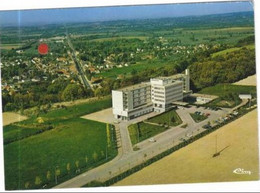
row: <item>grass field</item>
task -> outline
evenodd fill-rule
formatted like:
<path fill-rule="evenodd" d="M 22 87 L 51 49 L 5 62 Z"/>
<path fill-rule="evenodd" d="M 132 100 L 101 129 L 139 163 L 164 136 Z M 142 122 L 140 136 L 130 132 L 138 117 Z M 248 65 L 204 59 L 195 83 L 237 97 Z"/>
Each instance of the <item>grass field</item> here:
<path fill-rule="evenodd" d="M 15 189 L 25 189 L 25 186 L 29 184 L 29 188 L 39 188 L 46 184 L 54 185 L 54 175 L 55 167 L 58 166 L 61 172 L 60 177 L 68 178 L 67 164 L 70 163 L 70 175 L 74 177 L 76 168 L 75 163 L 77 160 L 79 163 L 79 167 L 84 167 L 84 171 L 88 168 L 96 166 L 109 160 L 116 156 L 117 152 L 115 145 L 116 141 L 108 143 L 112 135 L 112 127 L 102 123 L 78 118 L 78 116 L 94 112 L 111 106 L 111 99 L 110 97 L 97 101 L 93 101 L 61 109 L 51 111 L 45 114 L 39 116 L 44 120 L 41 124 L 37 123 L 37 118 L 33 117 L 25 121 L 19 122 L 19 126 L 12 124 L 4 127 L 4 140 L 16 137 L 31 135 L 31 136 L 6 145 L 4 147 L 6 189 L 10 190 Z M 49 125 L 53 126 L 54 129 L 35 135 L 38 129 Z M 36 177 L 39 177 L 41 182 L 39 185 L 35 183 Z M 105 159 L 106 149 L 108 149 L 108 160 Z M 50 170 L 51 177 L 48 181 L 47 174 Z M 85 159 L 87 155 L 88 163 Z M 39 125 L 39 127 L 33 127 Z"/>
<path fill-rule="evenodd" d="M 91 41 L 97 41 L 101 42 L 104 41 L 108 41 L 122 39 L 137 39 L 144 40 L 148 38 L 149 37 L 143 36 L 121 36 L 119 37 L 115 37 L 101 38 L 90 40 Z"/>
<path fill-rule="evenodd" d="M 228 53 L 236 51 L 242 49 L 241 47 L 233 47 L 235 48 L 231 48 L 217 52 L 212 54 L 212 58 L 213 57 L 224 55 Z M 246 48 L 251 49 L 255 49 L 255 45 L 252 44 L 252 45 L 245 46 Z"/>
<path fill-rule="evenodd" d="M 159 60 L 152 60 L 154 61 L 146 62 L 148 61 L 141 62 L 135 63 L 137 64 L 130 65 L 126 67 L 120 68 L 113 68 L 96 75 L 96 76 L 100 77 L 98 76 L 113 78 L 117 77 L 119 75 L 130 75 L 130 74 L 133 70 L 140 71 L 144 71 L 145 69 L 156 68 L 162 66 L 171 66 L 175 65 L 174 63 L 164 62 L 163 62 Z"/>
<path fill-rule="evenodd" d="M 0 49 L 7 50 L 15 49 L 20 47 L 23 45 L 19 44 L 0 44 Z"/>
<path fill-rule="evenodd" d="M 3 128 L 3 134 L 4 132 L 3 138 L 4 136 L 4 144 L 15 141 L 28 137 L 37 133 L 42 129 L 44 128 L 40 127 L 35 127 L 31 126 L 27 127 L 22 127 L 14 124 L 12 125 L 8 125 Z"/>
<path fill-rule="evenodd" d="M 47 112 L 46 114 L 40 114 L 39 117 L 34 116 L 26 120 L 20 122 L 16 125 L 13 124 L 6 126 L 5 125 L 3 129 L 4 133 L 4 141 L 9 141 L 15 139 L 20 139 L 37 133 L 40 129 L 46 130 L 46 127 L 51 126 L 55 126 L 56 122 L 60 123 L 60 120 L 66 120 L 68 119 L 77 117 L 94 112 L 107 108 L 111 107 L 111 97 L 105 97 L 105 98 L 98 101 L 95 100 L 68 107 Z M 42 123 L 38 123 L 39 119 L 40 119 L 44 122 Z"/>
<path fill-rule="evenodd" d="M 193 113 L 190 113 L 191 116 L 196 123 L 200 122 L 208 118 L 206 117 L 208 116 Z"/>
<path fill-rule="evenodd" d="M 174 38 L 175 39 L 181 40 L 181 43 L 185 45 L 192 45 L 205 43 L 206 44 L 214 42 L 215 43 L 225 43 L 233 45 L 239 40 L 245 37 L 252 35 L 254 35 L 254 27 L 232 27 L 230 28 L 217 28 L 206 29 L 202 28 L 196 29 L 186 29 L 188 30 L 182 29 L 175 29 L 176 33 L 173 35 L 168 35 L 168 36 L 165 34 L 172 34 L 172 32 L 171 31 L 159 32 L 159 34 L 170 39 Z M 195 41 L 190 37 L 194 36 Z"/>
<path fill-rule="evenodd" d="M 229 93 L 242 94 L 253 94 L 251 95 L 256 96 L 256 87 L 254 86 L 244 86 L 240 85 L 226 84 L 219 84 L 214 86 L 205 88 L 198 92 L 202 94 L 207 94 L 221 96 L 225 95 Z"/>
<path fill-rule="evenodd" d="M 50 171 L 52 175 L 50 182 L 54 182 L 54 169 L 57 165 L 61 171 L 61 176 L 67 174 L 67 164 L 70 163 L 70 172 L 74 174 L 76 169 L 75 162 L 79 160 L 79 167 L 83 167 L 87 165 L 89 167 L 95 163 L 105 159 L 105 156 L 107 144 L 107 137 L 106 124 L 77 118 L 60 122 L 54 130 L 44 132 L 40 135 L 36 135 L 23 140 L 21 140 L 5 146 L 4 150 L 6 186 L 7 189 L 21 189 L 25 188 L 25 183 L 29 182 L 32 187 L 36 185 L 34 183 L 36 176 L 39 176 L 42 182 L 42 185 L 48 182 L 46 178 L 47 171 Z M 108 154 L 112 159 L 116 154 L 116 149 L 111 145 L 108 149 Z M 98 154 L 96 158 L 94 158 L 94 153 Z M 84 161 L 87 155 L 88 162 Z"/>
<path fill-rule="evenodd" d="M 128 129 L 130 137 L 132 144 L 133 145 L 134 145 L 140 142 L 156 135 L 168 129 L 169 127 L 160 126 L 156 125 L 148 124 L 149 123 L 139 122 L 141 123 L 134 124 L 129 126 Z"/>
<path fill-rule="evenodd" d="M 153 123 L 164 124 L 172 126 L 176 126 L 182 123 L 182 121 L 178 115 L 175 110 L 171 110 L 171 111 L 166 112 L 154 117 L 148 119 L 148 121 Z"/>
<path fill-rule="evenodd" d="M 236 99 L 226 99 L 218 98 L 204 105 L 204 106 L 211 107 L 219 107 L 228 108 L 232 108 L 238 105 L 243 101 L 237 96 L 237 97 L 234 98 Z"/>
<path fill-rule="evenodd" d="M 150 185 L 159 184 L 182 183 L 214 182 L 233 181 L 259 180 L 258 140 L 257 117 L 257 109 L 232 122 L 229 124 L 183 148 L 160 160 L 115 184 L 116 186 L 131 185 Z M 239 175 L 232 172 L 237 168 L 241 168 L 247 171 L 251 171 L 252 175 Z M 218 140 L 218 152 L 224 148 L 227 147 L 224 151 L 221 152 L 220 156 L 214 158 L 212 157 L 215 152 L 215 143 L 216 135 Z"/>
<path fill-rule="evenodd" d="M 39 115 L 45 122 L 46 124 L 49 123 L 53 123 L 55 120 L 66 119 L 77 117 L 94 112 L 111 107 L 112 105 L 111 97 L 110 96 L 102 99 L 89 101 L 89 102 L 79 104 L 72 106 L 51 111 L 45 114 L 43 113 Z M 37 119 L 36 117 L 32 117 L 32 118 L 25 121 L 23 123 L 27 124 L 28 123 L 35 123 Z"/>
<path fill-rule="evenodd" d="M 214 86 L 205 88 L 198 92 L 204 94 L 216 95 L 220 97 L 216 99 L 211 102 L 206 104 L 205 106 L 212 107 L 216 107 L 232 108 L 235 106 L 239 105 L 242 101 L 238 96 L 240 94 L 252 94 L 253 97 L 256 97 L 256 87 L 254 86 L 246 86 L 230 84 L 219 84 Z M 231 93 L 232 97 L 230 98 L 229 96 Z"/>

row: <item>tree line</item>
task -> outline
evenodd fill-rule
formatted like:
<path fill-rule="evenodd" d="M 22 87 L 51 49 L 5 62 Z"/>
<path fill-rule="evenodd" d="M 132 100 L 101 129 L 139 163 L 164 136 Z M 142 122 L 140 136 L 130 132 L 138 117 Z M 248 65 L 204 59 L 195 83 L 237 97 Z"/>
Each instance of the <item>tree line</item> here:
<path fill-rule="evenodd" d="M 204 59 L 203 61 L 197 62 L 189 66 L 191 76 L 191 80 L 194 91 L 200 89 L 207 87 L 212 86 L 218 83 L 232 83 L 247 77 L 256 73 L 255 54 L 254 50 L 244 47 L 239 50 L 220 55 L 213 58 L 211 57 Z"/>

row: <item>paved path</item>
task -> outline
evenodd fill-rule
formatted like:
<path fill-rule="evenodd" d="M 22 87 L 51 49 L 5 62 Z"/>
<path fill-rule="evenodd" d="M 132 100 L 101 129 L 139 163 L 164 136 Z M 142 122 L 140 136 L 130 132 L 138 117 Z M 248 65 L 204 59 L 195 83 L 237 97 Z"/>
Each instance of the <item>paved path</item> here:
<path fill-rule="evenodd" d="M 113 115 L 112 110 L 112 108 L 107 108 L 109 109 L 106 109 L 96 112 L 82 116 L 81 118 L 92 120 L 100 122 L 108 123 L 113 124 L 116 120 Z"/>
<path fill-rule="evenodd" d="M 234 111 L 242 106 L 243 106 L 249 101 L 247 99 L 243 99 L 241 103 L 237 106 L 233 108 L 232 107 L 232 111 Z"/>
<path fill-rule="evenodd" d="M 222 116 L 225 116 L 231 109 L 225 109 L 217 111 L 214 111 L 202 108 L 197 108 L 193 106 L 191 108 L 179 109 L 178 108 L 177 112 L 183 121 L 189 125 L 185 128 L 181 128 L 180 126 L 170 128 L 166 131 L 155 136 L 156 142 L 149 142 L 148 140 L 144 140 L 136 145 L 141 149 L 137 151 L 133 151 L 127 127 L 131 124 L 144 120 L 157 114 L 154 112 L 130 121 L 120 123 L 115 125 L 118 139 L 119 151 L 118 156 L 109 162 L 82 174 L 53 188 L 69 188 L 80 187 L 94 180 L 104 181 L 113 177 L 129 169 L 142 163 L 146 160 L 151 158 L 181 142 L 184 139 L 186 139 L 192 135 L 195 135 L 205 130 L 201 127 L 209 121 L 213 121 Z M 190 116 L 189 113 L 193 113 L 196 111 L 200 111 L 204 113 L 209 113 L 211 114 L 208 119 L 196 124 Z"/>

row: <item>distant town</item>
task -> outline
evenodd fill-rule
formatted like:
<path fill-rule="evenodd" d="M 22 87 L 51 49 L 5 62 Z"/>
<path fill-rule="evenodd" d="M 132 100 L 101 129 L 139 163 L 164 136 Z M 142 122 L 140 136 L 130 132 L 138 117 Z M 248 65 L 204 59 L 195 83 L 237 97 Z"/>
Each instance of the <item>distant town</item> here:
<path fill-rule="evenodd" d="M 256 132 L 256 125 L 243 125 L 255 122 L 257 104 L 256 81 L 254 15 L 252 11 L 239 11 L 228 13 L 196 16 L 121 20 L 98 22 L 81 22 L 35 26 L 20 26 L 18 31 L 17 26 L 1 27 L 1 74 L 5 183 L 6 190 L 25 190 L 59 188 L 94 187 L 116 185 L 121 183 L 132 184 L 128 181 L 130 177 L 140 180 L 134 184 L 149 184 L 153 179 L 155 183 L 178 183 L 256 180 L 258 176 Z M 238 163 L 252 170 L 252 175 L 246 177 L 232 173 Z M 159 176 L 167 174 L 168 177 L 144 177 L 140 179 L 134 175 L 147 170 Z M 38 48 L 43 44 L 48 45 L 48 52 L 43 54 Z M 148 169 L 154 166 L 154 162 L 164 164 L 156 169 Z M 232 124 L 237 124 L 234 131 Z M 170 159 L 166 165 L 165 158 Z M 61 13 L 67 9 L 60 9 Z"/>

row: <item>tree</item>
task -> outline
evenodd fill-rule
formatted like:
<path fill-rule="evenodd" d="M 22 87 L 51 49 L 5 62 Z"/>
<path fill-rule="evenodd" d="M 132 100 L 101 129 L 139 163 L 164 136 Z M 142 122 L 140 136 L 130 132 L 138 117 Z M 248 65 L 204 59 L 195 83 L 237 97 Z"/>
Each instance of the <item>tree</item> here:
<path fill-rule="evenodd" d="M 108 149 L 111 145 L 110 133 L 109 124 L 106 124 L 106 128 L 107 138 L 107 143 Z"/>
<path fill-rule="evenodd" d="M 71 170 L 70 165 L 70 163 L 67 163 L 66 169 L 67 169 L 69 175 L 70 172 L 70 168 Z"/>
<path fill-rule="evenodd" d="M 94 151 L 92 158 L 93 156 L 94 161 L 97 161 L 98 157 L 98 154 L 95 152 Z"/>
<path fill-rule="evenodd" d="M 88 157 L 86 156 L 85 155 L 85 160 L 87 166 L 88 161 Z"/>
<path fill-rule="evenodd" d="M 101 157 L 105 157 L 104 151 L 101 151 Z"/>
<path fill-rule="evenodd" d="M 56 185 L 58 182 L 58 176 L 60 176 L 61 172 L 59 168 L 56 168 L 55 171 L 55 177 Z"/>
<path fill-rule="evenodd" d="M 38 176 L 36 176 L 35 181 L 35 185 L 37 185 L 37 186 L 41 184 L 42 182 L 40 177 Z"/>
<path fill-rule="evenodd" d="M 46 178 L 49 182 L 51 179 L 51 172 L 49 171 L 47 171 Z"/>
<path fill-rule="evenodd" d="M 79 163 L 78 159 L 75 163 L 75 165 L 77 169 L 76 168 L 76 173 L 80 172 Z"/>
<path fill-rule="evenodd" d="M 66 101 L 70 101 L 68 100 L 72 101 L 78 98 L 81 98 L 84 94 L 84 90 L 79 85 L 75 84 L 71 84 L 67 85 L 67 86 L 62 93 L 62 98 Z"/>
<path fill-rule="evenodd" d="M 25 187 L 27 190 L 30 186 L 30 183 L 28 182 L 25 183 Z"/>
<path fill-rule="evenodd" d="M 95 96 L 98 97 L 103 96 L 103 89 L 101 88 L 97 88 L 94 92 Z"/>

